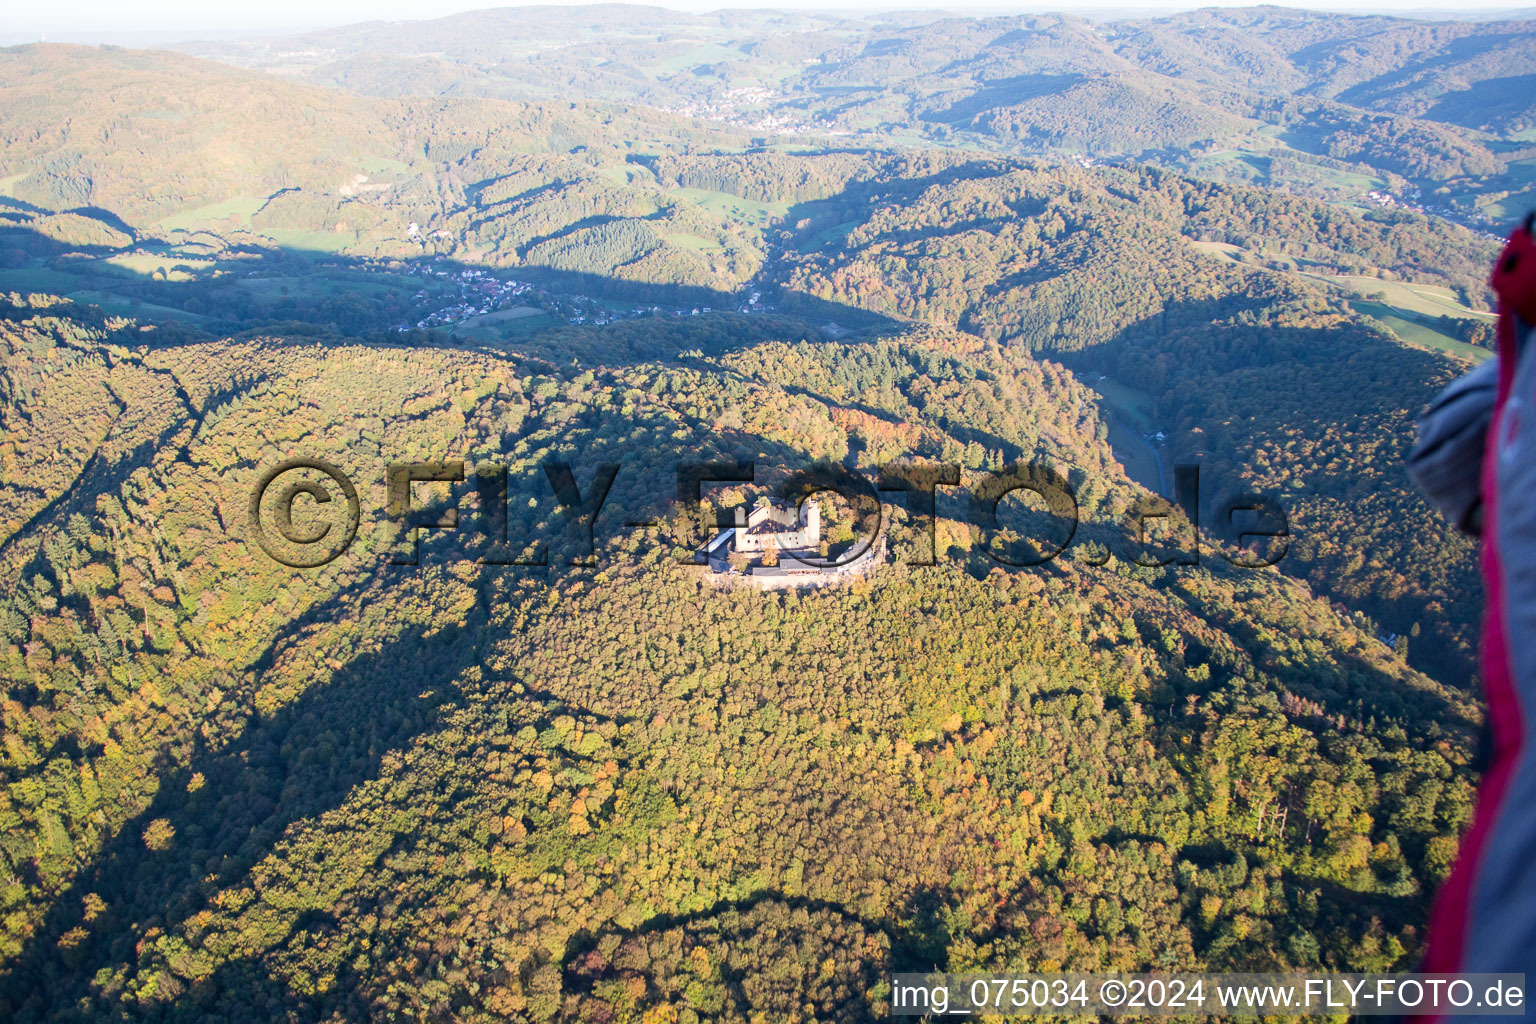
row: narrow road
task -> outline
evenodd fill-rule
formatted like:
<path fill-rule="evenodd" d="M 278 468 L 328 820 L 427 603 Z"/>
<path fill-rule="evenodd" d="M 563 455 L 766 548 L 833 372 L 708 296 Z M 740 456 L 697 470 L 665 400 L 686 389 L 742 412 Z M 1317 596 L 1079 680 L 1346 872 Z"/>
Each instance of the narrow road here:
<path fill-rule="evenodd" d="M 1138 433 L 1138 438 L 1150 451 L 1156 465 L 1158 478 L 1158 495 L 1171 498 L 1167 483 L 1167 477 L 1162 450 Z"/>

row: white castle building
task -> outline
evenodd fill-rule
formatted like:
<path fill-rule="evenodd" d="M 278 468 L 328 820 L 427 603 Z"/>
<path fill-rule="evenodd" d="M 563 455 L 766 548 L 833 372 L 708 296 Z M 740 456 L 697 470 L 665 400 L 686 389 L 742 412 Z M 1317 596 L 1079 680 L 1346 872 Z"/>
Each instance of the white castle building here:
<path fill-rule="evenodd" d="M 723 530 L 704 547 L 704 554 L 716 571 L 726 571 L 730 556 L 737 553 L 756 559 L 771 549 L 791 560 L 798 555 L 818 557 L 821 540 L 821 510 L 818 502 L 809 499 L 797 510 L 794 506 L 770 500 L 754 507 L 749 513 L 739 507 L 735 511 L 735 526 Z"/>
<path fill-rule="evenodd" d="M 794 506 L 770 501 L 756 506 L 748 514 L 737 508 L 737 524 L 733 531 L 732 550 L 747 554 L 759 554 L 771 547 L 785 554 L 804 552 L 814 555 L 818 553 L 821 540 L 821 511 L 819 503 L 813 500 L 806 500 L 797 511 Z"/>
<path fill-rule="evenodd" d="M 884 532 L 859 555 L 845 564 L 820 564 L 821 512 L 818 501 L 808 500 L 797 510 L 794 505 L 770 501 L 753 508 L 750 512 L 737 508 L 735 526 L 721 531 L 702 550 L 717 579 L 740 581 L 762 589 L 827 586 L 871 572 L 885 558 Z M 751 558 L 750 566 L 739 573 L 729 564 L 734 554 Z M 773 548 L 779 554 L 776 565 L 761 564 L 762 555 Z"/>

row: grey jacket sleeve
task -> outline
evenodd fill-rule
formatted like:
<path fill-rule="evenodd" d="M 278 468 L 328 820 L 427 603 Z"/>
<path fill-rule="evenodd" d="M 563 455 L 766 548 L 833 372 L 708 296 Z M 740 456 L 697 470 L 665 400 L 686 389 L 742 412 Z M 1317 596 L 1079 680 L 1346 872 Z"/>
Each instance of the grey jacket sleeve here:
<path fill-rule="evenodd" d="M 1408 472 L 1428 497 L 1459 529 L 1475 535 L 1481 533 L 1482 517 L 1481 477 L 1484 447 L 1496 398 L 1498 379 L 1498 359 L 1490 359 L 1446 387 L 1430 404 L 1418 421 L 1418 441 L 1408 458 Z"/>

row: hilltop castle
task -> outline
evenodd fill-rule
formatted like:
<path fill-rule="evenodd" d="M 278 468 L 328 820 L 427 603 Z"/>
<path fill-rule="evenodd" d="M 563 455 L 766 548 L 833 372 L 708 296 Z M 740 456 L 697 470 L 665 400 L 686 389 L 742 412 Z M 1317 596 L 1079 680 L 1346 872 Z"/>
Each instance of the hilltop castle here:
<path fill-rule="evenodd" d="M 769 500 L 748 511 L 736 509 L 734 526 L 723 530 L 702 549 L 713 572 L 722 579 L 736 578 L 765 589 L 801 586 L 823 586 L 856 575 L 867 573 L 883 556 L 885 550 L 883 534 L 853 561 L 837 565 L 819 565 L 807 560 L 821 560 L 821 510 L 818 502 L 808 499 L 797 509 L 794 505 Z"/>
<path fill-rule="evenodd" d="M 776 548 L 780 553 L 792 556 L 797 552 L 814 556 L 818 554 L 821 540 L 821 511 L 819 503 L 807 500 L 798 511 L 793 506 L 770 502 L 759 504 L 743 517 L 743 509 L 736 509 L 737 525 L 733 530 L 732 550 L 748 554 L 760 554 L 771 547 Z"/>

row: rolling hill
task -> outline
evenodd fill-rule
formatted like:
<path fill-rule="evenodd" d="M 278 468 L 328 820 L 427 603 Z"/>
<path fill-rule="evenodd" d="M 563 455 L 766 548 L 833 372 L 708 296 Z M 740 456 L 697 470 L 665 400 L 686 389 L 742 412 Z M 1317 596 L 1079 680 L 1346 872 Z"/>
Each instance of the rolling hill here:
<path fill-rule="evenodd" d="M 612 1022 L 884 1018 L 892 971 L 1407 970 L 1423 948 L 1426 911 L 1471 813 L 1476 771 L 1475 556 L 1403 477 L 1412 417 L 1435 390 L 1489 351 L 1487 217 L 1522 198 L 1529 96 L 1508 82 L 1530 24 L 1332 17 L 1264 8 L 1099 24 L 1066 15 L 972 19 L 601 8 L 505 10 L 187 49 L 202 55 L 49 45 L 0 49 L 0 1014 L 11 1021 L 429 1019 Z M 949 462 L 964 486 L 938 487 L 932 511 L 881 491 L 890 558 L 865 580 L 820 590 L 752 591 L 690 563 L 704 534 L 678 473 L 694 463 L 753 463 L 754 477 L 705 488 L 716 517 L 747 507 L 791 475 Z M 1047 467 L 1072 490 L 1077 516 L 1060 556 L 1026 568 L 1002 560 L 1051 548 L 1065 516 L 1016 492 L 987 531 L 969 492 L 1021 463 Z M 1222 499 L 1258 491 L 1286 516 L 1285 559 L 1248 569 Z M 291 516 L 263 521 L 263 476 L 290 458 L 322 459 L 355 488 L 357 521 L 320 468 L 283 487 Z M 560 488 L 561 463 L 583 496 L 613 469 L 600 514 L 584 520 Z M 333 560 L 307 569 L 271 557 L 346 536 Z M 855 540 L 846 507 L 821 492 L 832 548 Z M 1414 187 L 1470 225 L 1409 207 Z M 401 538 L 402 504 L 436 527 Z M 390 465 L 435 478 L 400 488 Z"/>

